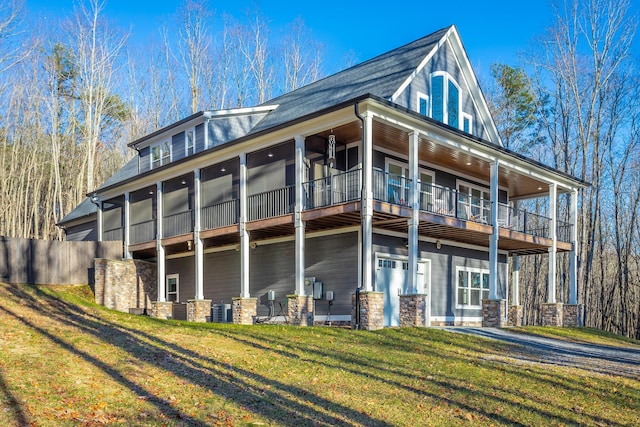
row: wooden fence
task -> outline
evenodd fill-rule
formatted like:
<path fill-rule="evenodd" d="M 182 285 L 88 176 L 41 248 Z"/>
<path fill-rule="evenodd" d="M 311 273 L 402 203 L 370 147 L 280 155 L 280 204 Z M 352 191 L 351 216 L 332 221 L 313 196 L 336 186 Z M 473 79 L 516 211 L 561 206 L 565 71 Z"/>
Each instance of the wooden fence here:
<path fill-rule="evenodd" d="M 93 278 L 94 258 L 103 258 L 121 260 L 123 248 L 121 241 L 90 242 L 80 241 L 53 241 L 0 237 L 0 282 L 34 284 L 93 284 Z"/>

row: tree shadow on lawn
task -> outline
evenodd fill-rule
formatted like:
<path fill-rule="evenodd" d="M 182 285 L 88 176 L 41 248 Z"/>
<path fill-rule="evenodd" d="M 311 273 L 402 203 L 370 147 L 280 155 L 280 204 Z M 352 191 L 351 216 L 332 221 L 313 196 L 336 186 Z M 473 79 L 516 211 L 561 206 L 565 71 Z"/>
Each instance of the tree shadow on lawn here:
<path fill-rule="evenodd" d="M 419 366 L 405 369 L 396 364 L 392 365 L 382 357 L 376 359 L 375 352 L 364 352 L 366 356 L 349 355 L 343 352 L 325 351 L 319 346 L 297 342 L 293 343 L 278 335 L 257 332 L 239 328 L 217 332 L 245 344 L 311 363 L 321 363 L 330 368 L 340 369 L 356 375 L 386 383 L 391 386 L 404 389 L 415 394 L 439 400 L 448 405 L 477 414 L 499 423 L 512 424 L 519 421 L 489 411 L 485 408 L 465 404 L 464 399 L 456 400 L 445 396 L 455 392 L 496 402 L 496 406 L 503 405 L 513 405 L 519 410 L 537 414 L 543 419 L 551 419 L 560 423 L 574 424 L 576 420 L 535 406 L 534 402 L 529 395 L 521 393 L 519 401 L 509 396 L 517 396 L 517 390 L 485 384 L 469 385 L 469 379 L 462 373 L 446 372 L 428 372 L 428 368 Z M 367 332 L 363 334 L 355 332 L 352 338 L 356 345 L 372 347 L 372 334 L 378 335 L 375 341 L 388 343 L 378 347 L 377 355 L 384 353 L 387 345 L 389 351 L 397 351 L 397 347 L 404 347 L 407 354 L 415 351 L 414 340 L 406 340 L 405 334 L 416 334 L 411 338 L 425 338 L 417 328 L 406 328 L 401 331 L 395 330 L 373 333 Z M 585 389 L 557 378 L 546 378 L 532 372 L 520 369 L 516 366 L 502 366 L 487 360 L 478 360 L 468 356 L 457 356 L 446 353 L 447 360 L 473 364 L 491 371 L 499 369 L 515 376 L 526 377 L 536 382 L 548 383 L 549 390 L 559 387 L 583 393 Z M 381 375 L 385 372 L 394 376 L 404 377 L 408 381 L 421 380 L 437 386 L 440 391 L 432 392 L 411 386 L 400 380 L 392 380 Z M 611 424 L 611 420 L 594 415 L 582 414 L 581 417 L 597 424 Z M 443 354 L 436 349 L 421 352 L 427 357 L 442 358 Z M 290 351 L 281 350 L 277 347 L 295 345 L 295 350 L 304 353 L 304 357 Z M 634 397 L 622 393 L 615 400 L 618 404 Z M 573 412 L 573 408 L 560 408 L 557 403 L 549 402 L 547 404 L 564 411 Z M 612 387 L 600 390 L 600 395 L 609 397 Z M 479 343 L 468 345 L 476 350 L 486 349 Z M 442 334 L 442 342 L 449 344 L 452 340 Z M 545 405 L 543 401 L 539 399 L 538 404 Z M 380 333 L 389 335 L 380 337 Z M 258 344 L 257 339 L 263 342 Z"/>
<path fill-rule="evenodd" d="M 9 388 L 1 371 L 0 373 L 0 392 L 5 396 L 5 400 L 9 407 L 9 411 L 13 412 L 13 417 L 15 420 L 17 425 L 24 426 L 31 425 L 27 415 L 18 400 L 13 394 Z"/>
<path fill-rule="evenodd" d="M 18 287 L 11 287 L 10 291 L 24 304 L 28 304 L 39 315 L 81 330 L 123 350 L 139 361 L 160 366 L 166 371 L 245 407 L 250 411 L 283 425 L 342 425 L 346 426 L 361 425 L 387 427 L 391 424 L 309 392 L 309 390 L 268 378 L 237 366 L 231 366 L 151 335 L 132 330 L 91 315 L 78 306 L 56 299 L 36 287 L 32 287 L 38 296 L 38 300 Z M 19 320 L 26 326 L 35 330 L 63 348 L 81 357 L 110 376 L 114 380 L 146 399 L 163 413 L 191 425 L 204 426 L 204 422 L 188 416 L 173 406 L 170 400 L 159 398 L 142 386 L 129 379 L 117 369 L 82 350 L 50 331 L 33 323 L 5 307 L 0 306 L 1 310 Z"/>

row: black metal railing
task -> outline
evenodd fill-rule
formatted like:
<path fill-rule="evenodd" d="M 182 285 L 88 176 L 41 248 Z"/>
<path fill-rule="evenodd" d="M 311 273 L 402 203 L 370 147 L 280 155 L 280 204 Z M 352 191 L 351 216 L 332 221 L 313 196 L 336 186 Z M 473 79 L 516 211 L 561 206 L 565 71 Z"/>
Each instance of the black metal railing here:
<path fill-rule="evenodd" d="M 404 206 L 408 205 L 411 188 L 411 180 L 400 175 L 394 174 L 379 170 L 373 170 L 373 198 L 376 200 L 398 205 Z"/>
<path fill-rule="evenodd" d="M 232 225 L 238 223 L 239 215 L 239 200 L 237 199 L 221 202 L 216 204 L 203 207 L 201 211 L 201 226 L 203 230 L 207 230 Z"/>
<path fill-rule="evenodd" d="M 352 171 L 344 172 L 315 180 L 307 182 L 303 184 L 306 197 L 305 209 L 314 209 L 348 202 L 360 199 L 360 170 L 354 170 Z"/>
<path fill-rule="evenodd" d="M 454 217 L 459 219 L 487 224 L 490 223 L 492 202 L 488 200 L 463 194 L 455 190 L 432 184 L 426 183 L 420 183 L 420 196 L 419 205 L 421 210 L 435 214 Z"/>
<path fill-rule="evenodd" d="M 550 229 L 551 219 L 547 217 L 527 211 L 523 209 L 516 209 L 504 204 L 499 204 L 498 217 L 498 226 L 502 228 L 508 229 L 539 237 L 550 238 Z"/>
<path fill-rule="evenodd" d="M 163 238 L 175 236 L 189 233 L 193 231 L 193 210 L 188 210 L 179 213 L 166 216 L 163 219 Z"/>
<path fill-rule="evenodd" d="M 561 221 L 557 221 L 556 231 L 557 235 L 557 240 L 564 242 L 572 242 L 573 229 L 573 225 L 569 223 Z"/>
<path fill-rule="evenodd" d="M 286 187 L 254 194 L 248 197 L 248 220 L 252 221 L 275 217 L 293 213 L 295 206 L 295 186 L 291 185 Z"/>
<path fill-rule="evenodd" d="M 131 225 L 130 230 L 130 244 L 135 244 L 147 242 L 152 241 L 156 239 L 156 220 L 154 219 L 149 220 L 134 224 Z"/>

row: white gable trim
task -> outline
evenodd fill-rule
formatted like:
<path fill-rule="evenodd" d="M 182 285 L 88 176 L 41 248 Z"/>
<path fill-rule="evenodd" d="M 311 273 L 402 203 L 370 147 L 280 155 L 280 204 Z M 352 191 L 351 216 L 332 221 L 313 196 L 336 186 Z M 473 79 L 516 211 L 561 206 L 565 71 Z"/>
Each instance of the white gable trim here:
<path fill-rule="evenodd" d="M 415 70 L 411 74 L 402 84 L 391 97 L 389 101 L 394 102 L 403 91 L 408 87 L 411 82 L 422 70 L 435 54 L 440 47 L 444 44 L 451 33 L 454 29 L 456 28 L 452 26 L 443 37 L 439 40 L 437 44 L 425 57 Z"/>
<path fill-rule="evenodd" d="M 462 45 L 460 37 L 454 24 L 436 45 L 425 57 L 416 69 L 402 84 L 391 97 L 389 101 L 394 102 L 398 98 L 432 58 L 436 52 L 443 44 L 448 43 L 452 50 L 457 64 L 461 71 L 462 77 L 468 89 L 473 104 L 484 127 L 490 136 L 488 140 L 497 144 L 503 146 L 501 139 L 489 110 L 488 106 L 479 86 L 477 79 Z M 450 41 L 451 35 L 455 36 L 456 43 Z M 468 84 L 470 79 L 472 84 Z"/>

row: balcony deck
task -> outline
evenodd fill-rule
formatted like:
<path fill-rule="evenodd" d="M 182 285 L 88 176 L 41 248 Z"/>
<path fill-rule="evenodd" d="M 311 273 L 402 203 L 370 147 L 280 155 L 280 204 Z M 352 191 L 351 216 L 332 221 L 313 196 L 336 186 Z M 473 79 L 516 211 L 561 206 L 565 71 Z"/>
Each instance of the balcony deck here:
<path fill-rule="evenodd" d="M 418 235 L 434 239 L 488 248 L 494 226 L 488 223 L 494 206 L 491 202 L 427 183 L 420 183 Z M 313 232 L 358 226 L 361 221 L 361 207 L 359 186 L 360 170 L 355 170 L 303 184 L 306 204 L 301 216 L 307 232 Z M 295 193 L 293 185 L 249 196 L 247 231 L 252 241 L 295 235 L 294 219 Z M 547 253 L 553 243 L 549 231 L 550 219 L 499 203 L 497 207 L 499 232 L 498 247 L 512 255 Z M 378 171 L 374 172 L 373 228 L 407 234 L 409 220 L 413 210 L 406 204 L 410 183 L 407 179 Z M 202 208 L 203 230 L 199 233 L 206 247 L 215 247 L 239 243 L 239 200 L 232 200 Z M 169 253 L 184 252 L 193 236 L 190 211 L 173 216 L 182 220 L 173 222 L 169 232 L 165 231 L 162 243 Z M 563 240 L 571 235 L 571 225 L 558 222 L 557 231 L 557 248 L 559 252 L 570 251 L 572 244 Z M 147 251 L 155 247 L 155 239 L 147 242 L 136 241 L 129 247 L 131 251 Z"/>

